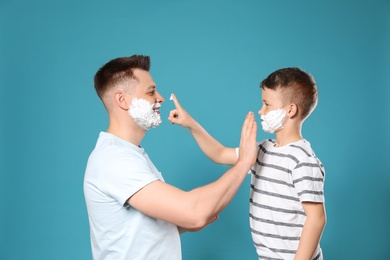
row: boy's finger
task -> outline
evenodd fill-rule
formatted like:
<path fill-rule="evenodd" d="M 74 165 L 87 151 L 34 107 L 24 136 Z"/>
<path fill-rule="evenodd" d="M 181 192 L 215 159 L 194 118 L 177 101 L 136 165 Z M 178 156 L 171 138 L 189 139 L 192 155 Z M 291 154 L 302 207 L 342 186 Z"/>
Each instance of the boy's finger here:
<path fill-rule="evenodd" d="M 250 116 L 250 111 L 246 116 L 242 126 L 241 133 L 240 143 L 241 145 L 246 135 L 247 130 Z"/>
<path fill-rule="evenodd" d="M 171 95 L 171 99 L 172 99 L 176 108 L 181 108 L 181 106 L 176 97 L 175 94 L 172 93 Z"/>

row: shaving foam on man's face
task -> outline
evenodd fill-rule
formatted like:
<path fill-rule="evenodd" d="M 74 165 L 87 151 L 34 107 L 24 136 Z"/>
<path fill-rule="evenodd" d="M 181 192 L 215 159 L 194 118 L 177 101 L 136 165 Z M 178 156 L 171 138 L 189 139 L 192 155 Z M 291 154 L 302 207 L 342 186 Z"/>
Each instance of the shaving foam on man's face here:
<path fill-rule="evenodd" d="M 141 99 L 133 98 L 130 107 L 128 111 L 129 114 L 139 126 L 145 130 L 149 130 L 150 128 L 154 128 L 159 126 L 162 122 L 161 117 L 158 111 L 162 104 L 158 103 L 150 104 L 147 100 L 143 99 Z"/>
<path fill-rule="evenodd" d="M 286 111 L 283 109 L 277 109 L 271 111 L 264 115 L 261 115 L 261 121 L 262 127 L 265 132 L 274 133 L 278 130 L 282 129 L 283 127 L 283 123 L 286 115 Z"/>

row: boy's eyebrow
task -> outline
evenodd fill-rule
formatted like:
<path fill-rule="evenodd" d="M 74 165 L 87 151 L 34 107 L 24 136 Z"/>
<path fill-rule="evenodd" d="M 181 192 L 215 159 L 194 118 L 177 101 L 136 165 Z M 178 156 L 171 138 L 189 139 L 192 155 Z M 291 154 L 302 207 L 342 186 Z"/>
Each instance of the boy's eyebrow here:
<path fill-rule="evenodd" d="M 156 88 L 156 86 L 155 85 L 151 85 L 147 88 L 148 92 L 150 90 L 155 90 Z"/>

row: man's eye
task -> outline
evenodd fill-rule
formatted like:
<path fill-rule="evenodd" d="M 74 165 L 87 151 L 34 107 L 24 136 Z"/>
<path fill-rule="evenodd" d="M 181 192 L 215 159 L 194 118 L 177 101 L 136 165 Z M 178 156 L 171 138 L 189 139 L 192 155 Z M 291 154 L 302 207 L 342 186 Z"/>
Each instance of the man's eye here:
<path fill-rule="evenodd" d="M 155 94 L 155 91 L 150 91 L 152 92 L 147 93 L 152 96 L 153 95 Z"/>

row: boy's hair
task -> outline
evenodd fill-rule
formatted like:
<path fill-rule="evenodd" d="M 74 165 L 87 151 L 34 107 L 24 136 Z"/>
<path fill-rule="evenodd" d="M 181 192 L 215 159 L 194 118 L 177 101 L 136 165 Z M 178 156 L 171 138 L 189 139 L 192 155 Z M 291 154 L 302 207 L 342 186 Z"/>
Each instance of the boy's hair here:
<path fill-rule="evenodd" d="M 262 89 L 266 88 L 274 90 L 280 89 L 282 94 L 284 104 L 285 103 L 294 103 L 298 106 L 298 110 L 302 118 L 303 119 L 307 118 L 317 105 L 318 100 L 318 96 L 316 84 L 313 77 L 309 74 L 302 70 L 298 68 L 283 68 L 273 72 L 265 79 L 259 84 Z"/>
<path fill-rule="evenodd" d="M 94 86 L 97 93 L 100 99 L 102 99 L 105 93 L 111 88 L 117 84 L 125 81 L 130 79 L 134 79 L 138 80 L 133 74 L 134 69 L 139 69 L 149 71 L 151 65 L 149 56 L 138 55 L 134 55 L 129 57 L 122 57 L 114 59 L 110 61 L 100 68 L 97 72 L 94 77 Z"/>

